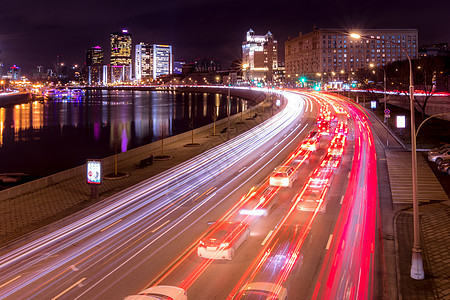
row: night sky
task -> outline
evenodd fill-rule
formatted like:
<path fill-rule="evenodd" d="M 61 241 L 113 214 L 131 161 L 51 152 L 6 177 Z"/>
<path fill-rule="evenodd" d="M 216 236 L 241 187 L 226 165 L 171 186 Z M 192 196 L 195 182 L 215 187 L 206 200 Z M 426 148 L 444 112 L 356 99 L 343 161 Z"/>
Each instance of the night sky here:
<path fill-rule="evenodd" d="M 450 42 L 450 0 L 424 1 L 401 1 L 397 0 L 365 1 L 346 0 L 338 1 L 301 1 L 265 0 L 259 1 L 231 0 L 225 1 L 190 0 L 141 1 L 137 0 L 109 1 L 84 0 L 72 1 L 51 0 L 39 1 L 3 0 L 0 5 L 0 58 L 6 68 L 14 64 L 18 65 L 26 72 L 31 72 L 37 64 L 52 67 L 56 62 L 56 55 L 63 55 L 65 64 L 83 64 L 85 59 L 85 49 L 98 45 L 103 47 L 105 52 L 105 62 L 109 63 L 109 33 L 127 28 L 133 35 L 133 46 L 140 41 L 151 43 L 172 44 L 176 61 L 184 59 L 188 62 L 198 57 L 218 58 L 226 69 L 234 59 L 240 59 L 241 44 L 245 37 L 246 32 L 250 27 L 258 34 L 264 34 L 270 30 L 279 44 L 280 59 L 284 59 L 284 42 L 289 36 L 294 37 L 300 32 L 307 33 L 312 31 L 314 24 L 321 28 L 417 28 L 419 32 L 419 45 L 444 42 Z"/>

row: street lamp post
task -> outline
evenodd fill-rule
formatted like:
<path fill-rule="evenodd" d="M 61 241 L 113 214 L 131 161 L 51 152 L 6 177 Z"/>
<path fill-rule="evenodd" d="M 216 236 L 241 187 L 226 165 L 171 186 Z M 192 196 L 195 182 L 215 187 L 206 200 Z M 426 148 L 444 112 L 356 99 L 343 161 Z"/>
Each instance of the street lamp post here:
<path fill-rule="evenodd" d="M 383 96 L 384 102 L 384 122 L 386 125 L 387 126 L 386 108 L 386 71 L 384 67 L 382 66 L 381 68 L 383 69 L 384 77 L 384 86 L 383 84 L 384 90 L 384 98 Z M 389 133 L 387 130 L 386 135 L 386 146 L 388 146 L 388 139 Z M 370 65 L 373 66 L 373 64 Z"/>
<path fill-rule="evenodd" d="M 414 92 L 413 75 L 411 58 L 405 49 L 399 44 L 395 43 L 406 55 L 408 59 L 410 71 L 410 87 L 409 87 L 411 119 L 411 133 L 412 155 L 412 166 L 413 200 L 413 218 L 414 238 L 412 252 L 412 258 L 410 275 L 412 279 L 421 280 L 425 278 L 424 273 L 422 256 L 422 252 L 420 244 L 420 234 L 419 230 L 420 226 L 419 219 L 419 211 L 417 179 L 417 171 L 416 148 L 415 114 L 414 99 Z M 349 36 L 356 39 L 375 39 L 370 37 L 364 37 L 355 33 L 353 33 Z M 392 43 L 388 40 L 379 39 L 386 43 Z"/>

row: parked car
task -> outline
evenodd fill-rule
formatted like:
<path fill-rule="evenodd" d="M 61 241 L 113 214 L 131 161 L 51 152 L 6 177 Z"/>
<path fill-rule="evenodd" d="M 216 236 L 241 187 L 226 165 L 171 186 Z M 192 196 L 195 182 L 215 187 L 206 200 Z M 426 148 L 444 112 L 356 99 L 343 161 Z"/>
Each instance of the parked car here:
<path fill-rule="evenodd" d="M 273 173 L 270 177 L 269 182 L 270 186 L 292 187 L 292 183 L 297 179 L 297 172 L 290 166 L 282 166 L 277 168 L 276 168 Z"/>
<path fill-rule="evenodd" d="M 249 227 L 248 225 L 242 222 L 232 221 L 220 221 L 219 223 L 215 223 L 211 232 L 208 233 L 205 237 L 200 240 L 197 251 L 199 257 L 214 259 L 223 259 L 232 260 L 237 249 L 241 246 L 243 242 L 247 240 L 250 234 Z"/>
<path fill-rule="evenodd" d="M 287 290 L 283 286 L 268 282 L 253 282 L 247 284 L 235 295 L 234 295 L 232 299 L 235 300 L 239 299 L 242 300 L 261 299 L 282 300 L 287 300 Z"/>
<path fill-rule="evenodd" d="M 430 149 L 429 153 L 430 152 L 439 152 L 450 149 L 450 144 L 445 144 L 443 145 L 442 145 L 436 148 Z"/>
<path fill-rule="evenodd" d="M 156 286 L 148 288 L 141 292 L 137 295 L 133 295 L 125 297 L 124 300 L 158 300 L 162 299 L 173 300 L 187 300 L 187 292 L 183 289 L 178 287 L 172 286 L 160 285 L 162 286 Z"/>
<path fill-rule="evenodd" d="M 439 164 L 437 168 L 439 168 L 437 169 L 443 173 L 445 173 L 450 176 L 450 160 L 445 160 L 440 163 L 442 164 Z"/>
<path fill-rule="evenodd" d="M 440 164 L 443 160 L 450 159 L 450 149 L 445 149 L 439 152 L 428 152 L 428 160 L 435 162 L 438 164 Z"/>

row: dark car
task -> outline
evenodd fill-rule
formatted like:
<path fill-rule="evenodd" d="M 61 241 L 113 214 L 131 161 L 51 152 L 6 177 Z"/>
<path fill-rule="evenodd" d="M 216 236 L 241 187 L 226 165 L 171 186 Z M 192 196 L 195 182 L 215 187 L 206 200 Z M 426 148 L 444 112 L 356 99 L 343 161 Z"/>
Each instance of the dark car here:
<path fill-rule="evenodd" d="M 445 160 L 443 161 L 439 164 L 437 168 L 439 168 L 437 169 L 443 173 L 445 173 L 450 176 L 450 160 Z"/>

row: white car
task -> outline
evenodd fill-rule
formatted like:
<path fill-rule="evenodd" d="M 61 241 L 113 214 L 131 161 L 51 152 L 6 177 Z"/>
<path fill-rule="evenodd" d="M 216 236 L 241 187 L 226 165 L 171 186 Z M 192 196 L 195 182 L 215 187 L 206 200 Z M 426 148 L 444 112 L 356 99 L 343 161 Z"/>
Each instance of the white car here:
<path fill-rule="evenodd" d="M 428 154 L 428 160 L 435 162 L 438 164 L 439 164 L 444 160 L 450 159 L 450 149 L 445 149 L 438 152 L 431 152 L 431 150 Z"/>
<path fill-rule="evenodd" d="M 252 216 L 262 216 L 267 217 L 275 205 L 277 201 L 276 194 L 277 188 L 268 186 L 259 197 L 253 197 L 249 200 L 245 204 L 239 211 L 239 215 Z"/>
<path fill-rule="evenodd" d="M 211 259 L 223 259 L 232 260 L 237 249 L 241 246 L 243 242 L 247 240 L 250 234 L 249 227 L 248 225 L 242 222 L 234 221 L 221 221 L 217 224 L 214 224 L 212 231 L 199 241 L 197 252 L 198 256 L 201 257 Z"/>
<path fill-rule="evenodd" d="M 253 282 L 244 286 L 237 294 L 233 296 L 232 300 L 242 299 L 240 300 L 260 299 L 283 300 L 287 300 L 287 290 L 283 286 L 268 282 Z"/>
<path fill-rule="evenodd" d="M 141 292 L 137 295 L 133 295 L 125 297 L 124 300 L 187 300 L 187 292 L 183 289 L 178 287 L 172 286 L 160 285 L 162 286 L 156 286 L 148 288 Z"/>
<path fill-rule="evenodd" d="M 297 179 L 297 173 L 292 167 L 288 166 L 283 166 L 276 168 L 272 175 L 270 177 L 269 182 L 270 186 L 292 187 L 292 183 Z"/>
<path fill-rule="evenodd" d="M 429 153 L 430 152 L 439 152 L 441 151 L 450 149 L 450 144 L 446 144 L 442 145 L 436 148 L 430 149 Z"/>

